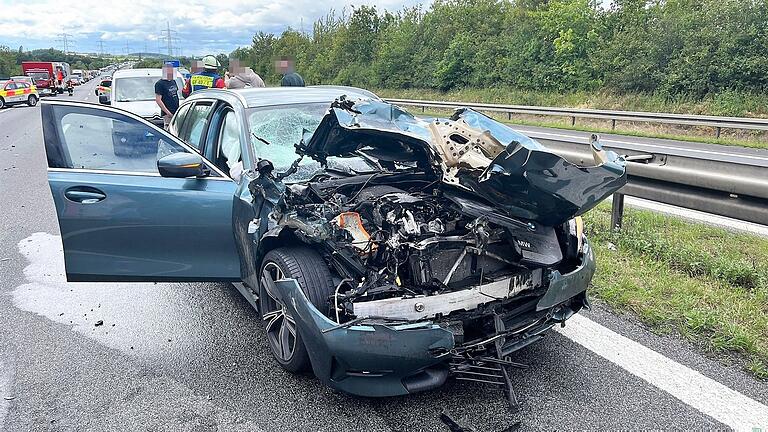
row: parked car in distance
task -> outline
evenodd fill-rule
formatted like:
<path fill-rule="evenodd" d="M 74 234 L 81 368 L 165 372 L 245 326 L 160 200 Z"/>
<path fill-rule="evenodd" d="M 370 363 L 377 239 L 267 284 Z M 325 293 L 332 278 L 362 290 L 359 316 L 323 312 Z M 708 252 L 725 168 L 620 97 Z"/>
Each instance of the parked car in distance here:
<path fill-rule="evenodd" d="M 22 104 L 26 104 L 30 106 L 35 106 L 39 99 L 39 95 L 34 85 L 25 80 L 21 81 L 8 80 L 6 81 L 0 81 L 0 108 L 7 106 Z"/>
<path fill-rule="evenodd" d="M 95 90 L 95 94 L 96 96 L 107 95 L 109 94 L 111 90 L 111 86 L 112 82 L 111 78 L 106 78 L 108 79 L 102 79 L 96 87 Z"/>
<path fill-rule="evenodd" d="M 41 107 L 49 180 L 61 231 L 67 278 L 72 281 L 231 281 L 260 315 L 274 362 L 290 372 L 310 370 L 325 384 L 348 393 L 376 397 L 408 394 L 438 388 L 450 377 L 467 380 L 481 372 L 493 384 L 511 390 L 508 355 L 536 341 L 556 324 L 562 324 L 587 304 L 586 290 L 597 266 L 580 215 L 626 184 L 625 160 L 592 140 L 593 160 L 582 166 L 573 164 L 506 125 L 470 109 L 459 109 L 449 118 L 421 119 L 361 88 L 323 86 L 200 90 L 183 102 L 166 131 L 137 114 L 106 106 L 45 100 Z M 122 75 L 119 70 L 113 80 L 113 101 L 144 101 L 147 75 Z M 121 91 L 120 81 L 137 78 Z"/>
<path fill-rule="evenodd" d="M 115 72 L 112 76 L 110 91 L 102 93 L 99 97 L 99 103 L 106 104 L 137 114 L 157 125 L 163 126 L 162 113 L 155 100 L 154 85 L 162 76 L 162 69 L 145 68 L 141 69 L 122 69 Z M 177 73 L 175 79 L 179 92 L 179 99 L 182 99 L 181 90 L 184 84 L 181 75 Z"/>

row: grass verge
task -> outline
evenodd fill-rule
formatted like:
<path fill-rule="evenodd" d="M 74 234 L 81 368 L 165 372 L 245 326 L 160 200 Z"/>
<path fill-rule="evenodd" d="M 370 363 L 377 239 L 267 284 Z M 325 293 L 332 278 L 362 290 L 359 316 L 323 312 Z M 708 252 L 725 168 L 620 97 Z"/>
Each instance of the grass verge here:
<path fill-rule="evenodd" d="M 620 232 L 610 231 L 610 206 L 603 204 L 585 215 L 588 233 L 598 260 L 598 270 L 593 280 L 591 293 L 618 311 L 631 312 L 656 331 L 663 332 L 674 331 L 712 353 L 722 354 L 741 365 L 759 379 L 768 379 L 768 239 L 723 230 L 644 210 L 626 209 L 624 226 Z"/>
<path fill-rule="evenodd" d="M 768 133 L 761 131 L 735 130 L 724 129 L 720 138 L 715 138 L 713 128 L 637 122 L 617 122 L 615 129 L 611 128 L 609 120 L 586 119 L 578 119 L 576 125 L 571 125 L 570 118 L 546 116 L 522 115 L 514 115 L 512 121 L 508 120 L 506 114 L 488 112 L 487 114 L 504 123 L 565 129 L 653 138 L 658 138 L 734 146 L 768 149 Z M 442 93 L 431 90 L 377 90 L 377 94 L 384 97 L 432 100 L 466 101 L 488 103 L 511 103 L 529 105 L 545 105 L 569 107 L 650 111 L 667 112 L 699 113 L 700 109 L 693 105 L 665 105 L 661 103 L 653 104 L 639 104 L 649 109 L 640 109 L 636 107 L 615 107 L 610 104 L 605 105 L 589 103 L 580 104 L 574 103 L 568 98 L 548 100 L 548 98 L 536 99 L 546 102 L 555 102 L 551 104 L 526 103 L 519 101 L 498 100 L 481 92 L 466 92 Z M 426 115 L 444 116 L 451 113 L 451 110 L 433 110 L 422 113 Z M 421 113 L 417 107 L 408 107 L 416 114 Z M 761 112 L 761 117 L 766 115 Z"/>

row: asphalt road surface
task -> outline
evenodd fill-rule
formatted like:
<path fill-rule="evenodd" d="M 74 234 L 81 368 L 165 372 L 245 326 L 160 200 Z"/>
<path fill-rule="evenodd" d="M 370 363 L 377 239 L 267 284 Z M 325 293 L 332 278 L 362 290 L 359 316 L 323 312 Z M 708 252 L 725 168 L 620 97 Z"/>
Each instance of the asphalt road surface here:
<path fill-rule="evenodd" d="M 738 369 L 697 353 L 688 343 L 673 337 L 653 335 L 628 317 L 617 317 L 597 306 L 542 341 L 517 353 L 514 359 L 531 367 L 514 372 L 513 379 L 521 404 L 519 413 L 511 413 L 498 389 L 450 381 L 440 390 L 398 398 L 365 399 L 332 392 L 310 376 L 294 376 L 283 371 L 273 362 L 257 316 L 231 285 L 204 283 L 152 284 L 66 283 L 63 273 L 63 256 L 53 204 L 48 187 L 38 106 L 0 109 L 0 364 L 0 430 L 168 430 L 449 431 L 438 417 L 444 410 L 460 423 L 477 431 L 607 429 L 768 429 L 768 383 L 757 381 Z M 93 81 L 77 88 L 71 99 L 97 103 Z"/>

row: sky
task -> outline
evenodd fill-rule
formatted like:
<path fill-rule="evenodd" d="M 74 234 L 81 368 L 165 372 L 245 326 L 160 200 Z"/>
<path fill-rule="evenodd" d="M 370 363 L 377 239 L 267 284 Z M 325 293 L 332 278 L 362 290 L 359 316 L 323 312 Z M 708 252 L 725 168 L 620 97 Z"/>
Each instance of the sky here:
<path fill-rule="evenodd" d="M 289 27 L 310 32 L 314 21 L 327 15 L 332 8 L 338 13 L 363 4 L 375 5 L 381 10 L 397 11 L 403 7 L 426 2 L 415 0 L 355 0 L 349 3 L 324 2 L 316 0 L 274 0 L 270 1 L 224 0 L 209 1 L 195 0 L 118 0 L 114 1 L 106 0 L 0 0 L 0 9 L 4 11 L 0 26 L 0 44 L 15 49 L 22 45 L 25 50 L 51 47 L 63 50 L 65 33 L 69 51 L 98 53 L 102 43 L 104 53 L 121 54 L 128 52 L 153 52 L 168 53 L 164 31 L 170 22 L 174 55 L 196 56 L 230 52 L 237 47 L 250 45 L 251 37 L 259 31 L 278 34 Z"/>

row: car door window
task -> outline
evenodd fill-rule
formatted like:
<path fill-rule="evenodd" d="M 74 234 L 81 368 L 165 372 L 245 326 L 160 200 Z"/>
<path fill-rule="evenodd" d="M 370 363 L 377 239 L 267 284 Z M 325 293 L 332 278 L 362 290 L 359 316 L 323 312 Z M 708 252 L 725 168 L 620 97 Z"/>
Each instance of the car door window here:
<path fill-rule="evenodd" d="M 225 115 L 222 124 L 219 134 L 218 146 L 217 165 L 223 170 L 229 172 L 237 163 L 241 161 L 241 152 L 240 129 L 236 114 L 233 110 L 228 110 Z"/>
<path fill-rule="evenodd" d="M 184 120 L 189 111 L 191 105 L 187 104 L 181 106 L 176 114 L 173 118 L 169 126 L 169 132 L 178 137 L 183 126 Z"/>
<path fill-rule="evenodd" d="M 157 160 L 169 154 L 188 151 L 174 142 L 162 132 L 142 122 L 127 116 L 109 111 L 104 112 L 85 109 L 70 109 L 56 116 L 56 124 L 64 152 L 61 168 L 118 171 L 157 174 Z"/>
<path fill-rule="evenodd" d="M 5 86 L 5 90 L 15 90 L 16 88 L 16 84 L 12 82 L 10 83 L 9 83 Z"/>
<path fill-rule="evenodd" d="M 193 105 L 187 113 L 181 138 L 200 152 L 203 144 L 213 105 L 211 102 L 198 102 Z"/>

